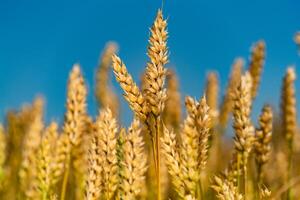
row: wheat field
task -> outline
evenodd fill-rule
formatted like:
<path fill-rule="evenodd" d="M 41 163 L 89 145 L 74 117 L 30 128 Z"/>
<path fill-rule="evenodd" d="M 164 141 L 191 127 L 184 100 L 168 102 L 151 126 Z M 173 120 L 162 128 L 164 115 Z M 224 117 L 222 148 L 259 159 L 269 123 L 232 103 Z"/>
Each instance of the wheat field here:
<path fill-rule="evenodd" d="M 221 92 L 217 72 L 207 73 L 205 91 L 200 97 L 182 96 L 179 90 L 180 85 L 175 71 L 167 68 L 169 60 L 167 21 L 159 8 L 150 30 L 149 42 L 147 51 L 148 61 L 140 80 L 134 80 L 125 64 L 117 54 L 118 45 L 109 41 L 103 50 L 95 77 L 96 82 L 94 94 L 97 100 L 99 111 L 97 116 L 91 116 L 87 111 L 87 100 L 88 91 L 81 67 L 76 63 L 71 70 L 67 85 L 66 110 L 62 127 L 58 122 L 44 123 L 44 98 L 38 97 L 29 105 L 7 112 L 6 117 L 0 128 L 0 199 L 7 200 L 39 199 L 44 200 L 83 200 L 167 200 L 171 199 L 200 200 L 212 199 L 229 200 L 253 200 L 282 199 L 295 200 L 300 199 L 300 138 L 296 107 L 296 72 L 293 66 L 287 67 L 286 72 L 282 77 L 281 100 L 279 107 L 280 113 L 275 113 L 273 107 L 266 103 L 261 109 L 261 115 L 253 117 L 252 108 L 258 94 L 265 61 L 266 45 L 263 40 L 258 40 L 251 49 L 249 65 L 241 58 L 237 58 L 233 63 L 225 91 Z M 120 98 L 125 98 L 134 115 L 134 119 L 129 127 L 124 127 L 120 122 Z M 112 79 L 116 80 L 123 91 L 123 97 L 119 97 L 111 83 Z M 295 43 L 300 45 L 300 33 L 295 35 Z M 227 130 L 234 130 L 230 135 Z"/>

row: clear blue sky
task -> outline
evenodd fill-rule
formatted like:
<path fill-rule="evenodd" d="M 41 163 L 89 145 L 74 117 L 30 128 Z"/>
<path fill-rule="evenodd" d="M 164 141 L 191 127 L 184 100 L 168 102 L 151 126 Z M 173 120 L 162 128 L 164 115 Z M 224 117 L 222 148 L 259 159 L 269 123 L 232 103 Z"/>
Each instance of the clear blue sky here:
<path fill-rule="evenodd" d="M 70 1 L 56 0 L 47 1 L 33 0 L 0 0 L 0 114 L 1 120 L 8 109 L 21 106 L 22 102 L 30 102 L 36 94 L 43 94 L 47 100 L 47 106 L 46 113 L 47 119 L 63 120 L 67 78 L 73 63 L 77 62 L 81 64 L 89 86 L 89 111 L 93 114 L 97 113 L 93 94 L 93 78 L 99 55 L 105 43 L 110 40 L 118 42 L 120 46 L 120 55 L 133 75 L 137 80 L 147 61 L 146 49 L 149 30 L 157 10 L 162 5 L 161 1 L 151 0 L 85 0 L 74 0 Z M 300 58 L 297 54 L 297 49 L 292 39 L 295 32 L 300 29 L 300 0 L 253 0 L 249 1 L 233 0 L 165 0 L 164 7 L 164 15 L 168 17 L 169 27 L 170 66 L 175 67 L 180 76 L 181 88 L 182 93 L 198 97 L 202 94 L 206 73 L 210 70 L 218 70 L 222 87 L 224 88 L 232 62 L 238 55 L 248 59 L 250 46 L 259 39 L 265 39 L 267 46 L 266 66 L 263 75 L 263 79 L 259 94 L 254 107 L 255 114 L 265 102 L 271 102 L 274 106 L 279 104 L 281 80 L 287 65 L 300 65 Z M 122 120 L 128 123 L 130 114 L 127 105 L 123 101 L 122 105 L 123 113 Z M 300 103 L 300 81 L 297 79 L 298 100 Z M 114 81 L 117 92 L 122 93 Z M 295 68 L 300 77 L 300 69 Z"/>

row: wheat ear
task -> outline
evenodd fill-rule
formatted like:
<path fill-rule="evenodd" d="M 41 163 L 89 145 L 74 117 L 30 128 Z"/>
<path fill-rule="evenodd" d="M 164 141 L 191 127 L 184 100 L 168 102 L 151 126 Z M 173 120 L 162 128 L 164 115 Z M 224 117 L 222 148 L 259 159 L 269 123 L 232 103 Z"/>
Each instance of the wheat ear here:
<path fill-rule="evenodd" d="M 260 127 L 256 130 L 254 147 L 255 157 L 257 169 L 258 185 L 262 185 L 263 171 L 263 166 L 266 164 L 270 157 L 271 145 L 272 133 L 272 129 L 273 117 L 272 110 L 270 106 L 266 105 L 267 106 L 264 106 L 261 114 L 259 119 L 259 123 Z"/>
<path fill-rule="evenodd" d="M 252 51 L 251 59 L 249 69 L 250 74 L 252 78 L 252 85 L 251 94 L 252 98 L 255 98 L 257 94 L 258 88 L 260 82 L 262 70 L 264 65 L 265 57 L 265 42 L 261 40 L 262 41 L 259 41 L 253 46 Z"/>
<path fill-rule="evenodd" d="M 287 183 L 289 183 L 290 182 L 292 166 L 293 146 L 294 136 L 296 132 L 297 126 L 296 104 L 295 87 L 295 85 L 296 75 L 293 67 L 289 67 L 283 80 L 283 82 L 281 100 L 282 119 L 283 133 L 286 139 L 288 147 L 288 168 Z M 291 198 L 291 189 L 289 188 L 287 192 L 288 198 Z"/>
<path fill-rule="evenodd" d="M 110 66 L 112 61 L 111 59 L 113 54 L 117 53 L 118 48 L 117 44 L 113 42 L 108 42 L 105 47 L 100 59 L 98 68 L 96 74 L 96 78 L 95 95 L 99 105 L 102 108 L 110 108 L 114 116 L 118 116 L 119 108 L 119 103 L 118 98 L 114 92 L 113 91 L 110 80 Z"/>
<path fill-rule="evenodd" d="M 235 149 L 237 151 L 238 161 L 237 159 L 238 165 L 238 169 L 241 165 L 243 167 L 242 170 L 244 176 L 242 180 L 243 180 L 244 187 L 242 187 L 244 195 L 247 189 L 246 183 L 247 179 L 247 168 L 248 158 L 253 145 L 254 137 L 254 128 L 251 122 L 250 116 L 251 112 L 251 94 L 252 82 L 250 74 L 246 73 L 245 75 L 241 77 L 241 80 L 239 85 L 235 92 L 234 97 L 234 101 L 233 114 L 234 118 L 233 127 L 235 131 L 235 135 L 234 139 Z M 246 199 L 246 194 L 245 197 Z"/>
<path fill-rule="evenodd" d="M 96 200 L 100 198 L 101 186 L 101 172 L 102 172 L 100 156 L 100 142 L 98 134 L 98 132 L 94 131 L 94 135 L 92 139 L 88 153 L 88 172 L 86 184 L 85 199 L 88 200 Z"/>
<path fill-rule="evenodd" d="M 181 96 L 179 90 L 179 85 L 178 78 L 176 75 L 175 71 L 169 69 L 167 73 L 166 79 L 167 83 L 167 98 L 165 104 L 165 108 L 163 114 L 163 120 L 167 127 L 172 129 L 173 127 L 174 131 L 178 132 L 181 120 L 182 111 L 181 110 Z"/>
<path fill-rule="evenodd" d="M 238 85 L 240 81 L 240 79 L 242 72 L 244 64 L 244 60 L 240 58 L 239 58 L 235 60 L 231 70 L 231 74 L 230 75 L 228 84 L 226 90 L 226 92 L 223 98 L 220 109 L 219 120 L 220 125 L 224 128 L 227 124 L 229 118 L 229 114 L 231 113 L 233 106 L 233 100 L 232 95 L 234 91 Z"/>
<path fill-rule="evenodd" d="M 113 198 L 115 194 L 118 184 L 118 177 L 117 142 L 117 135 L 118 128 L 116 120 L 112 115 L 111 111 L 108 109 L 100 111 L 100 114 L 96 121 L 95 127 L 97 136 L 99 139 L 99 145 L 100 149 L 99 150 L 102 175 L 101 178 L 101 182 L 102 194 L 104 198 L 108 200 Z"/>
<path fill-rule="evenodd" d="M 208 72 L 207 78 L 205 94 L 207 102 L 208 107 L 209 105 L 210 111 L 210 115 L 212 119 L 212 125 L 216 124 L 216 122 L 218 118 L 219 113 L 218 108 L 218 103 L 219 87 L 219 83 L 218 76 L 216 72 L 210 72 L 209 74 Z"/>
<path fill-rule="evenodd" d="M 86 112 L 86 100 L 87 90 L 85 84 L 84 79 L 81 72 L 79 64 L 75 64 L 70 72 L 68 84 L 67 95 L 66 112 L 64 122 L 63 130 L 63 134 L 66 134 L 68 137 L 70 145 L 65 146 L 70 148 L 65 150 L 67 151 L 65 161 L 66 162 L 65 169 L 62 186 L 61 198 L 62 200 L 65 198 L 71 162 L 71 156 L 74 148 L 78 147 L 82 141 L 82 136 L 84 131 Z"/>
<path fill-rule="evenodd" d="M 122 190 L 122 199 L 127 200 L 133 200 L 137 198 L 141 191 L 143 182 L 145 178 L 145 174 L 147 167 L 147 158 L 144 151 L 144 144 L 142 136 L 140 135 L 141 131 L 140 125 L 138 121 L 134 120 L 129 128 L 128 133 L 125 137 L 125 140 L 123 146 L 123 162 L 121 162 L 122 168 L 121 176 L 122 176 L 121 188 Z"/>
<path fill-rule="evenodd" d="M 43 128 L 43 108 L 44 102 L 42 98 L 37 98 L 34 103 L 33 108 L 34 108 L 33 112 L 33 118 L 24 139 L 23 150 L 22 160 L 21 165 L 19 170 L 20 186 L 23 195 L 27 198 L 31 198 L 36 197 L 37 193 L 36 186 L 37 165 L 37 161 L 36 157 L 38 148 L 40 144 L 41 139 L 41 135 Z"/>
<path fill-rule="evenodd" d="M 46 129 L 42 138 L 40 146 L 38 152 L 38 176 L 37 174 L 39 193 L 40 191 L 40 198 L 44 200 L 48 199 L 50 197 L 51 189 L 53 182 L 53 165 L 55 164 L 52 160 L 54 156 L 53 151 L 55 147 L 55 145 L 57 137 L 57 131 L 58 125 L 54 122 L 52 122 Z"/>
<path fill-rule="evenodd" d="M 131 108 L 134 112 L 143 122 L 147 120 L 148 110 L 147 105 L 144 97 L 140 91 L 136 84 L 133 80 L 130 74 L 129 74 L 125 65 L 118 56 L 114 55 L 112 57 L 114 74 L 115 74 L 117 80 L 122 88 L 124 92 L 124 96 Z"/>
<path fill-rule="evenodd" d="M 233 183 L 229 181 L 224 177 L 215 176 L 213 182 L 212 188 L 217 194 L 217 199 L 222 200 L 243 200 L 243 197 L 240 193 L 239 195 L 238 189 Z"/>
<path fill-rule="evenodd" d="M 179 146 L 177 143 L 176 139 L 176 135 L 173 131 L 169 131 L 165 126 L 164 128 L 164 133 L 162 139 L 161 137 L 162 145 L 162 151 L 164 154 L 166 159 L 166 163 L 168 168 L 168 171 L 171 176 L 173 186 L 179 197 L 184 198 L 188 192 L 186 189 L 185 182 L 185 178 L 182 172 L 186 170 L 182 164 L 179 150 Z"/>

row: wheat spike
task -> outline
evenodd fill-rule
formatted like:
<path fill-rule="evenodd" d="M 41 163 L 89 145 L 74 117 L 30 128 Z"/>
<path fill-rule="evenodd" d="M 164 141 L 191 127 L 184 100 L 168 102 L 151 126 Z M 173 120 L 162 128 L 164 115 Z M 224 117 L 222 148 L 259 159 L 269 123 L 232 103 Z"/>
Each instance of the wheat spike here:
<path fill-rule="evenodd" d="M 58 125 L 54 122 L 52 122 L 46 129 L 42 138 L 40 146 L 38 152 L 38 173 L 37 177 L 38 181 L 38 186 L 40 193 L 40 198 L 45 199 L 49 198 L 50 194 L 50 190 L 53 185 L 53 166 L 55 163 L 51 161 L 54 155 L 52 150 L 55 148 L 55 145 L 57 137 L 57 131 Z"/>
<path fill-rule="evenodd" d="M 75 64 L 70 74 L 68 83 L 67 100 L 66 108 L 67 110 L 65 115 L 64 128 L 64 133 L 68 135 L 70 141 L 73 146 L 77 146 L 81 142 L 84 126 L 84 120 L 86 112 L 86 99 L 87 91 L 82 74 L 81 73 L 80 66 L 77 64 Z"/>
<path fill-rule="evenodd" d="M 182 113 L 181 108 L 181 96 L 179 90 L 179 86 L 178 79 L 175 73 L 175 71 L 169 69 L 166 77 L 167 83 L 167 99 L 165 103 L 165 107 L 163 115 L 164 122 L 168 128 L 173 128 L 177 131 L 178 131 Z"/>
<path fill-rule="evenodd" d="M 254 139 L 254 128 L 251 122 L 250 116 L 252 104 L 251 91 L 252 82 L 250 74 L 248 72 L 242 77 L 239 85 L 235 92 L 234 96 L 234 100 L 233 115 L 234 116 L 233 123 L 233 127 L 235 131 L 234 143 L 237 159 L 237 170 L 238 174 L 237 179 L 239 181 L 243 180 L 242 182 L 243 184 L 241 188 L 245 197 L 247 193 L 247 183 L 248 177 L 247 173 L 248 167 L 247 168 L 249 155 L 253 145 Z M 240 176 L 238 169 L 242 169 L 242 176 Z"/>
<path fill-rule="evenodd" d="M 162 145 L 162 150 L 165 156 L 169 174 L 171 175 L 172 181 L 174 188 L 179 196 L 183 199 L 186 194 L 184 181 L 185 179 L 182 172 L 187 169 L 183 169 L 184 166 L 182 165 L 181 160 L 180 153 L 178 148 L 179 146 L 177 143 L 176 138 L 176 134 L 173 133 L 173 131 L 169 131 L 165 126 L 164 129 L 164 133 L 162 139 L 161 137 Z"/>
<path fill-rule="evenodd" d="M 115 73 L 116 78 L 123 90 L 125 99 L 127 100 L 131 108 L 134 112 L 143 122 L 147 120 L 148 110 L 147 105 L 145 99 L 136 84 L 133 80 L 130 74 L 129 74 L 125 65 L 118 56 L 114 55 L 113 55 L 112 59 L 113 63 L 114 75 Z"/>
<path fill-rule="evenodd" d="M 23 150 L 22 160 L 21 165 L 19 170 L 20 186 L 23 195 L 28 198 L 32 198 L 37 195 L 36 185 L 37 165 L 37 161 L 36 157 L 38 148 L 40 144 L 41 139 L 41 135 L 43 128 L 43 108 L 44 102 L 42 98 L 37 98 L 34 103 L 33 108 L 34 116 L 32 121 L 29 127 L 24 139 Z"/>
<path fill-rule="evenodd" d="M 100 142 L 97 131 L 96 133 L 95 131 L 88 154 L 88 161 L 89 165 L 88 168 L 88 173 L 87 177 L 86 186 L 85 199 L 88 200 L 95 200 L 99 199 L 101 190 L 101 176 L 102 168 L 101 170 L 100 147 Z"/>
<path fill-rule="evenodd" d="M 180 154 L 182 157 L 182 163 L 187 172 L 183 172 L 185 177 L 185 183 L 187 187 L 191 194 L 195 197 L 196 195 L 197 184 L 200 178 L 198 168 L 200 163 L 199 160 L 200 155 L 199 154 L 199 134 L 197 130 L 196 120 L 197 118 L 197 107 L 198 105 L 196 101 L 189 97 L 186 97 L 186 105 L 188 113 L 187 117 L 184 121 L 183 127 L 181 132 L 182 142 L 182 146 Z"/>
<path fill-rule="evenodd" d="M 101 185 L 103 197 L 108 200 L 113 198 L 115 194 L 117 188 L 118 180 L 118 174 L 117 151 L 117 136 L 116 136 L 118 129 L 117 123 L 115 119 L 114 119 L 110 110 L 106 109 L 101 111 L 99 116 L 96 121 L 96 133 L 99 138 L 99 143 L 100 151 L 99 149 L 102 175 L 101 178 Z"/>
<path fill-rule="evenodd" d="M 259 119 L 259 123 L 260 127 L 256 130 L 254 147 L 256 163 L 257 164 L 258 174 L 259 180 L 258 178 L 259 183 L 261 183 L 263 172 L 262 173 L 262 168 L 270 158 L 271 145 L 272 131 L 273 116 L 271 107 L 267 105 L 265 106 L 264 106 L 261 114 Z"/>
<path fill-rule="evenodd" d="M 113 42 L 108 42 L 105 47 L 100 59 L 99 66 L 96 73 L 96 78 L 95 95 L 99 105 L 102 108 L 110 108 L 114 116 L 118 116 L 119 110 L 119 103 L 118 98 L 114 92 L 113 91 L 110 80 L 110 66 L 112 61 L 111 59 L 113 54 L 117 53 L 118 48 L 117 44 Z"/>
<path fill-rule="evenodd" d="M 67 135 L 62 133 L 57 139 L 56 145 L 55 147 L 54 154 L 53 174 L 53 183 L 54 185 L 58 183 L 61 179 L 63 174 L 64 173 L 67 166 L 67 158 L 69 155 L 71 146 L 69 138 Z"/>
<path fill-rule="evenodd" d="M 294 152 L 294 136 L 296 132 L 297 128 L 297 119 L 296 106 L 295 85 L 296 75 L 293 67 L 289 67 L 283 80 L 281 103 L 282 121 L 283 133 L 287 141 L 288 151 L 287 155 L 288 157 L 287 179 L 286 181 L 288 185 L 290 182 L 292 170 L 292 159 Z M 287 191 L 287 194 L 288 198 L 291 198 L 291 187 L 289 187 Z"/>
<path fill-rule="evenodd" d="M 243 198 L 243 196 L 242 195 L 238 193 L 238 189 L 235 187 L 233 183 L 229 181 L 224 177 L 215 176 L 213 185 L 211 186 L 213 190 L 217 193 L 216 197 L 220 200 L 242 200 Z"/>
<path fill-rule="evenodd" d="M 289 67 L 283 80 L 283 83 L 281 99 L 282 118 L 283 128 L 283 132 L 287 140 L 288 141 L 292 141 L 295 133 L 296 131 L 297 124 L 296 107 L 295 86 L 296 75 L 293 67 Z"/>
<path fill-rule="evenodd" d="M 262 70 L 264 65 L 265 55 L 265 42 L 261 40 L 262 41 L 258 41 L 253 47 L 252 50 L 252 54 L 250 63 L 249 67 L 249 71 L 252 78 L 252 85 L 251 94 L 252 98 L 255 98 L 257 95 L 258 87 L 260 82 Z"/>
<path fill-rule="evenodd" d="M 253 127 L 250 119 L 251 109 L 251 77 L 249 73 L 246 73 L 243 77 L 242 75 L 241 81 L 238 87 L 235 92 L 234 97 L 234 103 L 233 114 L 234 118 L 233 127 L 235 131 L 235 135 L 234 139 L 235 147 L 236 151 L 242 153 L 247 158 L 251 150 L 253 142 L 254 132 L 254 127 Z"/>
<path fill-rule="evenodd" d="M 141 191 L 141 187 L 143 182 L 145 178 L 145 174 L 147 167 L 146 168 L 147 162 L 147 158 L 144 152 L 144 144 L 143 139 L 140 134 L 141 130 L 138 120 L 134 120 L 129 128 L 128 133 L 125 137 L 125 140 L 123 146 L 123 162 L 121 162 L 122 168 L 122 181 L 121 185 L 122 191 L 122 199 L 127 200 L 132 200 L 136 199 Z"/>
<path fill-rule="evenodd" d="M 208 144 L 208 140 L 210 136 L 210 130 L 211 118 L 209 114 L 210 110 L 209 106 L 207 105 L 205 95 L 200 101 L 197 110 L 198 114 L 196 122 L 197 122 L 197 127 L 199 134 L 199 165 L 198 163 L 199 169 L 203 171 L 205 169 L 208 157 L 208 150 L 209 146 Z"/>
<path fill-rule="evenodd" d="M 226 92 L 221 105 L 219 117 L 219 122 L 222 127 L 226 127 L 229 117 L 230 112 L 231 113 L 233 106 L 233 100 L 232 95 L 235 89 L 239 83 L 243 68 L 244 63 L 243 59 L 239 58 L 237 59 L 236 59 L 232 67 L 231 73 L 229 78 L 229 82 L 226 89 Z"/>
<path fill-rule="evenodd" d="M 213 124 L 215 124 L 219 114 L 218 107 L 218 103 L 219 87 L 219 83 L 218 76 L 216 72 L 210 72 L 207 76 L 206 89 L 205 94 L 207 102 L 208 107 L 209 105 L 210 111 L 210 115 L 213 120 Z"/>
<path fill-rule="evenodd" d="M 146 73 L 146 85 L 144 93 L 145 93 L 147 101 L 149 104 L 152 113 L 156 116 L 160 115 L 163 110 L 166 97 L 166 90 L 164 89 L 164 85 L 166 73 L 165 65 L 168 61 L 168 57 L 167 40 L 168 34 L 166 29 L 167 21 L 163 19 L 163 15 L 161 10 L 158 10 L 156 18 L 153 25 L 150 30 L 151 34 L 150 33 L 149 45 L 147 54 L 150 60 L 147 64 Z"/>

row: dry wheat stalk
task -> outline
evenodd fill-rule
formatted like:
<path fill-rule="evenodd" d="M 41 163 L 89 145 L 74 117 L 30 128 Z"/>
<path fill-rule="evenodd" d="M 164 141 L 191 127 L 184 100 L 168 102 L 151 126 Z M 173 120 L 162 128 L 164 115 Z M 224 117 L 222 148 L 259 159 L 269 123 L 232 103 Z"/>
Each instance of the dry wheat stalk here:
<path fill-rule="evenodd" d="M 259 120 L 259 125 L 260 127 L 256 130 L 254 147 L 255 157 L 257 167 L 258 179 L 258 183 L 261 184 L 262 182 L 263 175 L 263 171 L 262 170 L 264 165 L 266 164 L 270 157 L 271 148 L 272 130 L 273 117 L 272 110 L 270 106 L 266 105 L 267 106 L 264 106 L 261 114 Z"/>
<path fill-rule="evenodd" d="M 213 120 L 211 121 L 213 121 L 212 125 L 215 124 L 219 114 L 218 107 L 218 103 L 219 87 L 219 83 L 218 76 L 216 72 L 210 72 L 209 74 L 208 72 L 207 78 L 205 94 L 207 102 L 208 107 L 209 105 L 210 111 L 210 115 Z"/>
<path fill-rule="evenodd" d="M 114 55 L 112 58 L 113 64 L 114 73 L 116 77 L 116 78 L 123 90 L 125 99 L 127 100 L 131 108 L 134 112 L 140 119 L 142 122 L 146 121 L 148 113 L 148 110 L 147 105 L 145 99 L 136 84 L 133 80 L 130 74 L 129 74 L 125 65 L 118 56 Z"/>
<path fill-rule="evenodd" d="M 121 198 L 125 200 L 133 200 L 137 198 L 141 191 L 143 182 L 145 178 L 145 174 L 147 167 L 146 168 L 147 162 L 147 158 L 144 152 L 144 145 L 143 138 L 140 134 L 141 130 L 139 122 L 136 120 L 134 120 L 129 128 L 128 133 L 125 137 L 125 140 L 123 146 L 123 161 L 121 162 L 122 168 L 121 176 L 122 178 L 121 184 L 122 196 Z"/>
<path fill-rule="evenodd" d="M 265 59 L 265 42 L 261 40 L 262 41 L 258 41 L 252 48 L 252 52 L 250 64 L 248 69 L 252 78 L 252 85 L 251 94 L 252 98 L 255 98 L 257 94 L 258 88 L 260 81 L 261 77 L 261 73 L 264 65 Z"/>
<path fill-rule="evenodd" d="M 233 100 L 232 95 L 235 89 L 239 83 L 243 68 L 244 64 L 244 63 L 243 59 L 239 58 L 237 59 L 236 59 L 232 67 L 231 73 L 229 78 L 229 82 L 227 86 L 225 96 L 223 97 L 223 101 L 221 105 L 219 117 L 219 122 L 222 127 L 226 127 L 228 120 L 230 112 L 231 113 L 233 106 Z"/>
<path fill-rule="evenodd" d="M 101 111 L 99 116 L 96 121 L 95 127 L 97 136 L 99 139 L 99 145 L 100 149 L 99 149 L 101 169 L 102 173 L 101 178 L 101 184 L 102 194 L 104 198 L 108 200 L 113 198 L 115 194 L 118 184 L 118 174 L 117 151 L 117 135 L 118 128 L 117 124 L 116 119 L 114 119 L 110 110 L 106 109 Z"/>
<path fill-rule="evenodd" d="M 53 182 L 53 164 L 55 164 L 52 160 L 52 159 L 54 155 L 53 150 L 55 147 L 56 140 L 58 135 L 57 136 L 57 131 L 58 125 L 54 122 L 52 122 L 46 129 L 42 138 L 40 146 L 38 152 L 38 172 L 37 176 L 38 182 L 38 187 L 40 194 L 40 198 L 44 199 L 48 199 L 50 195 L 51 191 L 50 192 Z"/>
<path fill-rule="evenodd" d="M 112 42 L 108 42 L 105 47 L 100 59 L 99 66 L 96 73 L 96 78 L 95 95 L 99 105 L 102 108 L 110 108 L 114 116 L 118 116 L 119 110 L 119 103 L 118 98 L 114 92 L 110 82 L 110 66 L 112 61 L 111 59 L 112 55 L 116 53 L 118 49 L 118 47 L 116 43 Z"/>

